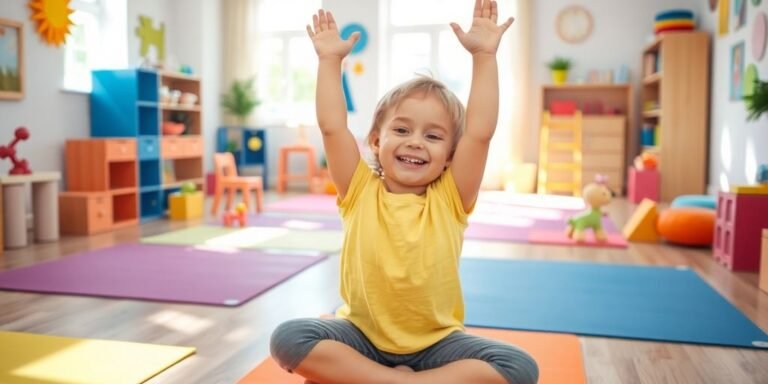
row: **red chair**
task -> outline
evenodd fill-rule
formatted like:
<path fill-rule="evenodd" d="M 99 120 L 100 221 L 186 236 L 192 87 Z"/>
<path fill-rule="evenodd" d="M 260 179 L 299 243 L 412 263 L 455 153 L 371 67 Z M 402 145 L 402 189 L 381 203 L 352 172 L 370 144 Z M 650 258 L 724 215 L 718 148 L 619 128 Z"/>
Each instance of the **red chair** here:
<path fill-rule="evenodd" d="M 242 198 L 242 202 L 248 207 L 250 207 L 250 195 L 251 191 L 255 192 L 256 199 L 255 210 L 258 214 L 262 211 L 263 199 L 263 180 L 261 176 L 246 177 L 238 176 L 237 169 L 235 163 L 234 156 L 228 152 L 214 154 L 214 164 L 216 181 L 216 185 L 214 193 L 214 200 L 212 206 L 211 211 L 214 216 L 217 214 L 221 196 L 226 190 L 227 198 L 225 209 L 231 210 L 236 191 L 240 191 Z"/>

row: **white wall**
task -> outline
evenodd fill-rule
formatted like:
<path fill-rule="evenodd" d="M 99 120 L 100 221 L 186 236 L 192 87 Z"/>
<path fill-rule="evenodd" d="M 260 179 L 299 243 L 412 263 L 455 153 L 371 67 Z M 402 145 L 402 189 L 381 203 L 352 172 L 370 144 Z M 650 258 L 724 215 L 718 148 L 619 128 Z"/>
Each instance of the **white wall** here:
<path fill-rule="evenodd" d="M 33 171 L 56 171 L 63 170 L 63 143 L 67 138 L 89 137 L 89 103 L 87 94 L 75 93 L 62 91 L 64 54 L 61 47 L 57 48 L 43 43 L 36 32 L 36 28 L 29 18 L 30 11 L 25 0 L 2 0 L 0 4 L 0 17 L 23 23 L 24 50 L 23 55 L 25 96 L 21 101 L 0 100 L 0 145 L 7 145 L 13 136 L 14 129 L 19 126 L 25 126 L 30 130 L 31 138 L 16 145 L 18 157 L 27 159 Z M 7 174 L 11 166 L 10 160 L 0 160 L 0 174 Z"/>
<path fill-rule="evenodd" d="M 747 24 L 737 31 L 732 19 L 729 28 L 729 33 L 724 36 L 717 36 L 718 13 L 709 11 L 708 7 L 703 7 L 702 23 L 706 29 L 713 32 L 712 88 L 711 107 L 709 179 L 710 191 L 727 190 L 729 185 L 751 184 L 755 182 L 756 167 L 760 164 L 768 164 L 768 117 L 764 114 L 758 121 L 746 122 L 747 113 L 744 101 L 731 101 L 729 96 L 730 78 L 730 50 L 738 42 L 745 41 L 746 64 L 755 63 L 761 80 L 768 81 L 768 53 L 759 61 L 755 60 L 752 54 L 752 27 L 758 11 L 768 14 L 768 1 L 763 1 L 756 8 L 751 1 L 746 1 L 747 11 Z"/>

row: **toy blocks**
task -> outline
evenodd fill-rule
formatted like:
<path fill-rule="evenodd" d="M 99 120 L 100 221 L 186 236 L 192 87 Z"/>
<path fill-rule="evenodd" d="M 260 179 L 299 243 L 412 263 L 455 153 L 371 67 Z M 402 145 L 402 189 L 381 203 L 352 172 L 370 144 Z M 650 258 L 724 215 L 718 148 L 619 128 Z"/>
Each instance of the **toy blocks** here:
<path fill-rule="evenodd" d="M 640 204 L 636 209 L 631 218 L 627 222 L 623 228 L 622 233 L 627 240 L 633 242 L 659 242 L 659 235 L 656 228 L 656 223 L 658 218 L 657 203 L 649 199 L 643 199 Z"/>
<path fill-rule="evenodd" d="M 658 170 L 638 170 L 634 167 L 629 167 L 628 174 L 628 196 L 630 203 L 637 204 L 646 198 L 655 201 L 659 202 L 659 194 L 660 178 Z"/>
<path fill-rule="evenodd" d="M 717 261 L 731 270 L 756 271 L 760 268 L 760 254 L 761 232 L 763 228 L 768 228 L 768 195 L 752 194 L 738 194 L 727 192 L 720 192 L 718 196 L 717 213 L 715 225 L 715 237 L 713 246 L 714 256 Z"/>
<path fill-rule="evenodd" d="M 170 220 L 189 220 L 202 218 L 203 214 L 203 203 L 204 195 L 202 191 L 197 191 L 189 193 L 174 193 L 169 196 L 169 202 Z"/>

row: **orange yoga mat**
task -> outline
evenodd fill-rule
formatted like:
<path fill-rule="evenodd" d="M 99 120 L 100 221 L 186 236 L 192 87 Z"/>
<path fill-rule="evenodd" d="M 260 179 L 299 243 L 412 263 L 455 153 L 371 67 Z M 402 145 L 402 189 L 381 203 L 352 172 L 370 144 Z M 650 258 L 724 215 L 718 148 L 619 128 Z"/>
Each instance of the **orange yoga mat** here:
<path fill-rule="evenodd" d="M 577 336 L 566 334 L 516 331 L 480 328 L 467 328 L 469 333 L 508 342 L 518 346 L 530 353 L 538 363 L 540 372 L 539 384 L 558 384 L 562 383 L 579 384 L 586 384 L 586 378 L 580 344 Z M 304 384 L 304 379 L 297 375 L 290 374 L 280 368 L 272 359 L 268 358 L 239 381 L 238 384 Z"/>

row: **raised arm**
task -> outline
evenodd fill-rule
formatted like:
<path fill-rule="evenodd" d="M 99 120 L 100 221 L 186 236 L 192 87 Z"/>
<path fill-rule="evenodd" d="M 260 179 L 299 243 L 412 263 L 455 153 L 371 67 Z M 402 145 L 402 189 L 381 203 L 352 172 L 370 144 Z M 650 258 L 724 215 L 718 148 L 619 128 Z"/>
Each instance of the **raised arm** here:
<path fill-rule="evenodd" d="M 466 33 L 455 23 L 450 24 L 460 42 L 472 56 L 473 65 L 471 85 L 466 114 L 466 129 L 458 145 L 451 163 L 451 167 L 464 208 L 468 210 L 477 198 L 487 158 L 490 142 L 497 125 L 499 104 L 498 68 L 496 54 L 503 33 L 511 26 L 514 19 L 509 17 L 502 25 L 497 25 L 498 14 L 496 0 L 476 0 L 474 9 L 472 26 Z"/>
<path fill-rule="evenodd" d="M 316 94 L 316 111 L 318 123 L 321 131 L 330 175 L 336 187 L 340 197 L 345 197 L 352 177 L 360 158 L 356 140 L 347 125 L 347 108 L 342 88 L 341 69 L 342 60 L 347 56 L 359 38 L 359 32 L 353 33 L 348 40 L 341 39 L 336 23 L 331 13 L 321 9 L 313 18 L 313 26 L 307 25 L 307 31 L 312 41 L 319 60 Z"/>

